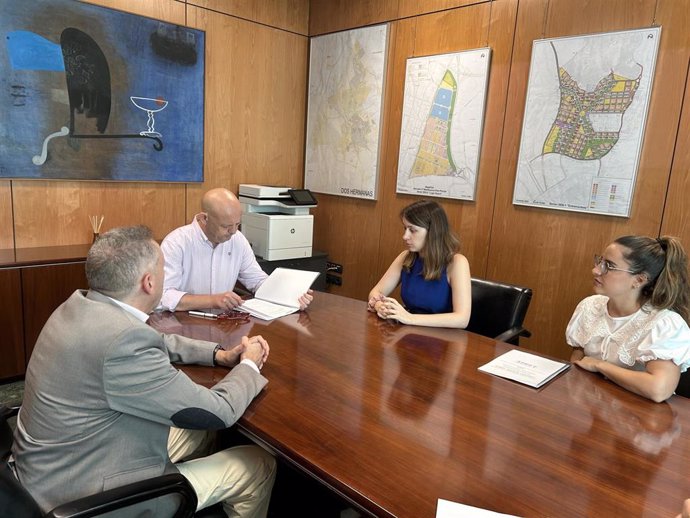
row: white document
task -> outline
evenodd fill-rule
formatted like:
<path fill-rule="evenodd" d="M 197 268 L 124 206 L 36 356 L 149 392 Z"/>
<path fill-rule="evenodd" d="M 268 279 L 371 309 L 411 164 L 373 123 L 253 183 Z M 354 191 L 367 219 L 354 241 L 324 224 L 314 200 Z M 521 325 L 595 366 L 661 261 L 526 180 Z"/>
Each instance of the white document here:
<path fill-rule="evenodd" d="M 570 364 L 552 360 L 516 349 L 513 349 L 496 358 L 490 362 L 480 367 L 479 370 L 491 374 L 513 380 L 533 387 L 538 388 L 550 380 L 563 371 L 569 368 Z"/>
<path fill-rule="evenodd" d="M 316 272 L 283 268 L 276 268 L 257 290 L 254 298 L 246 301 L 237 308 L 263 320 L 271 320 L 299 311 L 299 297 L 307 292 L 320 273 Z"/>
<path fill-rule="evenodd" d="M 511 518 L 515 518 L 514 515 L 508 515 L 470 506 L 441 499 L 438 499 L 436 518 L 497 518 L 502 517 Z"/>

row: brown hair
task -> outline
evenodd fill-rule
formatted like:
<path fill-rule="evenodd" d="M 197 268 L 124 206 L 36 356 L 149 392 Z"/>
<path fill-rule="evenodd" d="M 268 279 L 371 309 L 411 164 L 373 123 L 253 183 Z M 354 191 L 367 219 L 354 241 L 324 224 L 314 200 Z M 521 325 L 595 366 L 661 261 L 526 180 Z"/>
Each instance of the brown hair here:
<path fill-rule="evenodd" d="M 445 211 L 437 202 L 428 200 L 420 200 L 406 207 L 401 211 L 400 216 L 413 225 L 427 229 L 427 234 L 423 249 L 424 265 L 423 275 L 425 280 L 432 280 L 439 279 L 444 268 L 451 263 L 454 255 L 458 252 L 460 245 L 459 239 L 449 226 L 448 220 Z M 408 252 L 403 263 L 404 268 L 409 271 L 419 254 L 415 252 Z"/>
<path fill-rule="evenodd" d="M 690 318 L 690 288 L 688 284 L 688 270 L 687 255 L 680 241 L 676 237 L 666 236 L 656 239 L 643 236 L 623 236 L 614 241 L 627 249 L 623 251 L 623 256 L 629 264 L 631 270 L 637 274 L 643 273 L 647 275 L 648 281 L 642 289 L 641 294 L 645 302 L 649 302 L 654 307 L 660 309 L 670 309 L 678 313 L 687 323 Z"/>

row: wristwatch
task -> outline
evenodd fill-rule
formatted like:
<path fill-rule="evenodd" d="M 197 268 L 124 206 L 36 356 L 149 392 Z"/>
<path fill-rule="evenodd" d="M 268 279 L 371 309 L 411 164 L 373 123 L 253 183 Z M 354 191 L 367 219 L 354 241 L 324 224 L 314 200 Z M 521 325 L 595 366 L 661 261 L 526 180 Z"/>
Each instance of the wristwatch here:
<path fill-rule="evenodd" d="M 216 356 L 218 351 L 222 349 L 221 344 L 217 344 L 213 351 L 213 356 L 212 358 L 214 367 L 215 366 L 219 365 L 218 364 L 216 360 Z"/>

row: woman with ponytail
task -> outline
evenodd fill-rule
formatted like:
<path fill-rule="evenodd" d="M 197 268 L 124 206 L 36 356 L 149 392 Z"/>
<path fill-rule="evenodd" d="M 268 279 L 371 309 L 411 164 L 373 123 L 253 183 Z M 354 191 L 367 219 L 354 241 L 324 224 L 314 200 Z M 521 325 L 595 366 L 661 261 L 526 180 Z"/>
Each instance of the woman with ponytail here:
<path fill-rule="evenodd" d="M 680 374 L 690 367 L 689 290 L 687 256 L 678 238 L 665 236 L 658 239 L 640 236 L 626 236 L 617 239 L 606 248 L 603 255 L 594 257 L 593 280 L 595 295 L 588 297 L 579 303 L 566 329 L 566 342 L 574 348 L 570 360 L 587 371 L 598 372 L 630 391 L 657 402 L 664 401 L 672 395 L 678 383 Z"/>

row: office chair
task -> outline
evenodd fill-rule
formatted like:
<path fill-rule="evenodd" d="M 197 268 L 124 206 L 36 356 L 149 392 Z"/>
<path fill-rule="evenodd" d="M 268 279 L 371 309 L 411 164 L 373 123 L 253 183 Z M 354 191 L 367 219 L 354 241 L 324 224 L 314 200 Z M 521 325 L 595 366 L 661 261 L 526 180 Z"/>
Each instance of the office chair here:
<path fill-rule="evenodd" d="M 531 333 L 522 326 L 532 297 L 532 290 L 528 288 L 475 278 L 471 278 L 472 298 L 472 307 L 470 320 L 466 330 L 519 346 L 519 336 L 530 337 Z"/>
<path fill-rule="evenodd" d="M 679 382 L 675 392 L 678 395 L 688 398 L 690 398 L 690 370 L 689 370 L 681 374 Z"/>
<path fill-rule="evenodd" d="M 9 408 L 0 404 L 0 507 L 3 511 L 3 516 L 34 518 L 86 518 L 99 515 L 162 496 L 172 494 L 178 495 L 179 504 L 173 518 L 193 517 L 197 504 L 196 493 L 185 477 L 178 473 L 165 475 L 137 482 L 85 497 L 61 505 L 44 515 L 36 502 L 16 478 L 7 463 L 11 450 L 13 436 L 7 419 L 17 415 L 19 407 Z"/>

